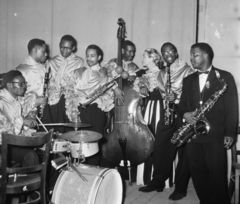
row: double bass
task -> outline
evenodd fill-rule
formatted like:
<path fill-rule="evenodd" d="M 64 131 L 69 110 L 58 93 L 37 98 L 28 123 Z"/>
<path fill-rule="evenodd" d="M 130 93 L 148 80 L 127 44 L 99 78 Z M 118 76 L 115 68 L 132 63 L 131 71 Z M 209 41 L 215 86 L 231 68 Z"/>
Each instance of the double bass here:
<path fill-rule="evenodd" d="M 124 94 L 124 101 L 121 105 L 117 100 L 115 103 L 114 113 L 108 117 L 107 124 L 107 128 L 105 128 L 104 137 L 105 141 L 102 145 L 102 149 L 103 157 L 109 162 L 117 166 L 123 161 L 125 166 L 129 166 L 129 161 L 131 166 L 135 166 L 146 161 L 153 151 L 154 137 L 143 118 L 142 114 L 141 103 L 141 99 L 140 94 L 133 89 L 133 81 L 129 81 L 123 77 L 120 77 L 118 83 L 118 87 L 123 90 Z M 118 54 L 117 63 L 118 67 L 122 65 L 122 43 L 126 35 L 125 23 L 121 17 L 118 21 L 119 28 L 118 29 Z"/>

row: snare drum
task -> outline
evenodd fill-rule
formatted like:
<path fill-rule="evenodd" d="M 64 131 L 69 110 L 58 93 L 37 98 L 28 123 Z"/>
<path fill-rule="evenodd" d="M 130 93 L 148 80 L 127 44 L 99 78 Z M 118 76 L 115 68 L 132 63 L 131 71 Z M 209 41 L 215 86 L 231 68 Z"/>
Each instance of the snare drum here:
<path fill-rule="evenodd" d="M 52 139 L 51 144 L 51 148 L 50 153 L 53 153 L 66 152 L 70 150 L 70 147 L 69 142 L 63 139 L 58 139 L 58 134 L 54 134 L 54 138 L 55 138 L 57 139 Z M 39 136 L 44 135 L 47 133 L 45 132 L 36 132 L 31 135 L 33 136 Z M 45 146 L 41 147 L 43 148 L 38 148 L 43 150 L 45 150 Z"/>
<path fill-rule="evenodd" d="M 70 148 L 71 156 L 74 158 L 79 158 L 79 155 L 84 155 L 84 157 L 89 157 L 97 153 L 99 150 L 98 142 L 90 142 L 86 143 L 80 142 L 82 143 L 70 143 Z"/>
<path fill-rule="evenodd" d="M 93 166 L 80 164 L 77 168 L 87 180 L 88 181 L 83 181 L 77 174 L 76 172 L 72 170 L 66 171 L 62 171 L 58 178 L 55 186 L 53 192 L 52 203 L 57 204 L 117 204 L 121 204 L 122 202 L 123 191 L 122 182 L 120 175 L 117 170 L 113 169 L 104 168 Z"/>
<path fill-rule="evenodd" d="M 70 147 L 69 142 L 65 140 L 61 139 L 54 139 L 52 142 L 51 149 L 51 153 L 56 153 L 69 151 Z"/>

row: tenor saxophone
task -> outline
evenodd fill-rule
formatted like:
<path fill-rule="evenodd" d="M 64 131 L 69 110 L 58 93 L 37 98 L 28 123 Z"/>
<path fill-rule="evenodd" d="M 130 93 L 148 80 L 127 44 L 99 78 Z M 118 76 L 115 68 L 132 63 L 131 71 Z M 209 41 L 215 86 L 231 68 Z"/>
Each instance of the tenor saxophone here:
<path fill-rule="evenodd" d="M 185 143 L 193 138 L 195 138 L 198 136 L 204 136 L 208 133 L 210 129 L 210 125 L 208 121 L 203 117 L 204 113 L 208 112 L 212 109 L 219 98 L 223 95 L 226 90 L 228 85 L 227 84 L 222 78 L 222 80 L 218 78 L 223 85 L 223 87 L 219 90 L 215 92 L 214 93 L 201 107 L 194 112 L 194 116 L 198 118 L 195 124 L 193 125 L 186 123 L 176 131 L 170 141 L 178 147 Z M 217 78 L 219 73 L 217 71 Z"/>

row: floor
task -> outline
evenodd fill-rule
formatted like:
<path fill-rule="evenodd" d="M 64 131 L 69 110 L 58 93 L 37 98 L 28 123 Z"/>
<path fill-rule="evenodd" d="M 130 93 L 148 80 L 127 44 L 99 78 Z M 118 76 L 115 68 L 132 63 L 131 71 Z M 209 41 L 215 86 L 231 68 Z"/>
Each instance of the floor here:
<path fill-rule="evenodd" d="M 147 193 L 139 192 L 138 189 L 141 186 L 136 185 L 136 182 L 132 183 L 132 186 L 130 186 L 128 181 L 126 180 L 125 179 L 124 186 L 124 191 L 125 195 L 124 195 L 122 204 L 199 204 L 199 201 L 191 181 L 189 183 L 188 191 L 187 196 L 182 199 L 177 201 L 173 201 L 168 199 L 169 195 L 173 192 L 174 188 L 175 187 L 164 189 L 164 191 L 162 192 L 153 192 Z"/>

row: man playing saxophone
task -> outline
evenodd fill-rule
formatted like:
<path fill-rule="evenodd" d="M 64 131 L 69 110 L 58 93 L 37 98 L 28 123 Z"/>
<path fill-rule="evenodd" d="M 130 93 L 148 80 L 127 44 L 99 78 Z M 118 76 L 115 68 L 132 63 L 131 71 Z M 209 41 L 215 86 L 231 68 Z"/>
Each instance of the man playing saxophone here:
<path fill-rule="evenodd" d="M 218 204 L 220 203 L 229 204 L 230 202 L 227 189 L 227 174 L 226 151 L 232 144 L 236 135 L 238 118 L 238 110 L 236 86 L 232 75 L 228 72 L 215 68 L 212 64 L 214 53 L 211 47 L 206 43 L 197 43 L 191 46 L 190 56 L 191 62 L 193 67 L 199 71 L 187 77 L 183 81 L 183 86 L 179 106 L 179 112 L 186 122 L 192 125 L 196 123 L 199 119 L 196 115 L 196 110 L 203 109 L 208 105 L 209 99 L 214 98 L 218 90 L 223 90 L 224 91 L 218 99 L 210 111 L 205 112 L 200 116 L 205 118 L 209 121 L 210 128 L 209 132 L 204 136 L 198 136 L 187 144 L 187 149 L 191 174 L 194 186 L 201 204 Z M 227 83 L 227 88 L 225 91 L 224 87 Z"/>
<path fill-rule="evenodd" d="M 155 139 L 154 149 L 153 156 L 153 179 L 145 186 L 139 188 L 139 191 L 145 192 L 149 192 L 154 191 L 162 192 L 165 186 L 165 182 L 171 174 L 173 162 L 176 155 L 176 151 L 178 151 L 179 160 L 176 171 L 175 180 L 175 188 L 174 192 L 170 195 L 169 199 L 173 200 L 177 200 L 181 199 L 186 196 L 187 192 L 188 181 L 190 177 L 188 166 L 188 161 L 186 155 L 185 157 L 186 148 L 182 148 L 178 149 L 171 143 L 171 139 L 173 134 L 177 129 L 181 122 L 179 117 L 175 118 L 175 123 L 171 125 L 167 125 L 165 120 L 166 116 L 165 112 L 170 107 L 164 107 L 165 101 L 168 101 L 168 103 L 174 103 L 178 104 L 180 97 L 182 89 L 182 79 L 195 71 L 183 60 L 178 58 L 177 48 L 171 43 L 168 42 L 163 44 L 161 48 L 161 52 L 167 68 L 161 69 L 156 80 L 152 79 L 152 82 L 157 81 L 160 101 L 160 120 L 157 125 L 157 129 Z M 169 87 L 169 82 L 171 85 L 171 90 L 166 90 L 166 86 Z M 168 69 L 170 69 L 168 74 L 166 69 Z M 178 115 L 177 111 L 175 115 Z"/>

